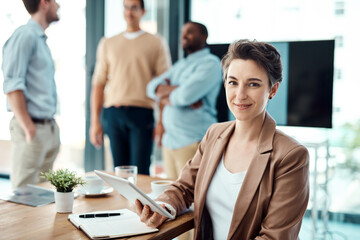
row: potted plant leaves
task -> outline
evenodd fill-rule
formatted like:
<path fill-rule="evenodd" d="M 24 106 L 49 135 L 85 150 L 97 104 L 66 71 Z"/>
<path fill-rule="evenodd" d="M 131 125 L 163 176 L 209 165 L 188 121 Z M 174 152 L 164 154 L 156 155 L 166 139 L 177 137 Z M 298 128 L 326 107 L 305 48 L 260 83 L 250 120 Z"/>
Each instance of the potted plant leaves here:
<path fill-rule="evenodd" d="M 74 198 L 74 194 L 73 189 L 78 186 L 81 185 L 81 186 L 85 184 L 85 181 L 81 177 L 77 177 L 75 172 L 71 171 L 67 169 L 59 169 L 55 171 L 50 169 L 49 172 L 41 173 L 43 178 L 49 181 L 56 189 L 55 196 L 55 200 L 56 208 L 57 212 L 62 213 L 72 212 Z"/>

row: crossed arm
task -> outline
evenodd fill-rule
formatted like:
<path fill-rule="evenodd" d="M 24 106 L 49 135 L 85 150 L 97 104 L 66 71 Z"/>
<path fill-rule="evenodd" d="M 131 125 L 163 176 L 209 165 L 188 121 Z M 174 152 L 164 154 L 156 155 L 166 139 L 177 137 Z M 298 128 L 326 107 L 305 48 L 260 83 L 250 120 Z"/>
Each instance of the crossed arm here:
<path fill-rule="evenodd" d="M 170 105 L 170 99 L 169 99 L 171 92 L 175 90 L 178 86 L 174 85 L 170 85 L 170 81 L 167 77 L 165 80 L 165 84 L 162 84 L 158 85 L 155 91 L 155 95 L 160 99 L 160 103 L 163 105 Z"/>
<path fill-rule="evenodd" d="M 171 105 L 170 99 L 170 95 L 178 86 L 174 85 L 170 85 L 170 81 L 167 77 L 165 80 L 165 84 L 162 84 L 158 85 L 155 91 L 155 94 L 160 100 L 159 106 L 160 110 L 159 117 L 154 129 L 153 136 L 154 139 L 158 146 L 161 146 L 162 137 L 165 131 L 162 122 L 162 112 L 165 105 Z M 198 101 L 190 105 L 191 108 L 194 109 L 200 108 L 202 105 L 202 101 L 200 98 Z"/>

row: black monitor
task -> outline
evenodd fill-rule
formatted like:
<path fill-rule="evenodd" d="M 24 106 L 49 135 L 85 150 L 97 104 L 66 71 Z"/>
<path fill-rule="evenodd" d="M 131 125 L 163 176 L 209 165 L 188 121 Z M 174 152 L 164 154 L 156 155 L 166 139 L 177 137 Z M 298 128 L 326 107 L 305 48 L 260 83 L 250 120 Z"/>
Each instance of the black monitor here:
<path fill-rule="evenodd" d="M 276 97 L 269 102 L 267 110 L 274 118 L 278 125 L 289 126 L 332 128 L 333 92 L 334 52 L 335 40 L 322 40 L 320 41 L 275 42 L 270 43 L 277 48 L 281 55 L 283 67 L 283 82 L 281 83 Z M 224 89 L 222 89 L 219 95 L 218 102 L 218 117 L 219 121 L 225 121 L 229 119 L 226 103 Z M 224 56 L 227 51 L 229 44 L 211 44 L 209 47 L 211 52 L 221 58 Z"/>

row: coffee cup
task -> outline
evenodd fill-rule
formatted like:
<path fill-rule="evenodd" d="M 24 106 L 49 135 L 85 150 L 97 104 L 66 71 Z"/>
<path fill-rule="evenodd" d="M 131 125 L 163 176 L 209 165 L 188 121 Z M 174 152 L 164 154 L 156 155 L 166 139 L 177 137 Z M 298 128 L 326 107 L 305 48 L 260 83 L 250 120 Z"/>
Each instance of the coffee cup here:
<path fill-rule="evenodd" d="M 89 194 L 96 194 L 101 192 L 104 186 L 104 182 L 100 177 L 96 176 L 86 176 L 85 175 L 84 180 L 86 183 L 84 186 L 84 190 Z"/>
<path fill-rule="evenodd" d="M 151 184 L 152 193 L 151 194 L 152 198 L 155 198 L 165 191 L 168 186 L 174 182 L 170 180 L 158 180 L 156 181 L 152 181 Z"/>

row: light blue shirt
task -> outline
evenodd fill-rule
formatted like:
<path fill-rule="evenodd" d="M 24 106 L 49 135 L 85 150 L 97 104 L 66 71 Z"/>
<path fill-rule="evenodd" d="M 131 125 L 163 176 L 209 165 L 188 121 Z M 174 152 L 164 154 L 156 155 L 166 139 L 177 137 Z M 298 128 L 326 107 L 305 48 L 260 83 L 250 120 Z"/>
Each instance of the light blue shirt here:
<path fill-rule="evenodd" d="M 22 26 L 15 30 L 11 37 L 7 41 L 4 45 L 3 50 L 3 61 L 2 68 L 4 76 L 4 81 L 3 88 L 5 94 L 17 90 L 22 90 L 26 100 L 27 109 L 31 117 L 42 119 L 49 119 L 53 117 L 56 111 L 57 99 L 56 87 L 54 78 L 55 70 L 54 63 L 48 46 L 46 42 L 47 38 L 42 27 L 35 21 L 30 19 L 27 24 Z M 11 111 L 9 104 L 7 103 L 8 111 Z"/>
<path fill-rule="evenodd" d="M 217 98 L 222 82 L 220 61 L 218 57 L 210 53 L 209 48 L 204 48 L 180 60 L 170 69 L 166 72 L 152 80 L 147 86 L 147 95 L 154 100 L 159 100 L 154 93 L 159 84 L 165 84 L 165 78 L 170 79 L 171 85 L 175 85 L 179 86 L 170 94 L 170 99 L 171 105 L 166 105 L 163 111 L 163 123 L 165 130 L 162 140 L 162 144 L 169 149 L 178 149 L 189 145 L 195 142 L 200 142 L 209 126 L 217 121 L 217 115 L 216 106 Z M 197 109 L 193 109 L 189 106 L 201 99 L 203 106 Z"/>

